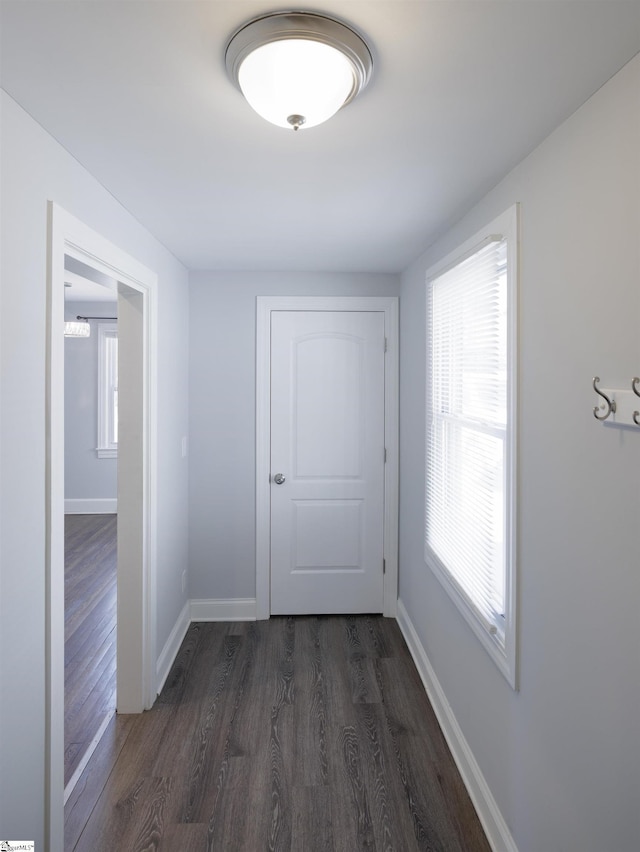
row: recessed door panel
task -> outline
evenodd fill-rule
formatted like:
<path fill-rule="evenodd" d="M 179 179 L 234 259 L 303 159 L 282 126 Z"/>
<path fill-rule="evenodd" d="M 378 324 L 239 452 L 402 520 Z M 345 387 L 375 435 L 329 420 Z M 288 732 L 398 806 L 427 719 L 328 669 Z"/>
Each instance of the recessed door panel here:
<path fill-rule="evenodd" d="M 292 501 L 293 518 L 292 529 L 292 572 L 362 571 L 363 541 L 363 499 L 350 500 L 326 499 L 324 500 L 300 500 Z"/>
<path fill-rule="evenodd" d="M 361 440 L 364 410 L 362 375 L 365 341 L 360 337 L 329 332 L 300 338 L 292 342 L 293 382 L 291 397 L 292 415 L 291 433 L 294 441 L 293 452 L 295 476 L 303 478 L 354 478 L 362 475 Z"/>

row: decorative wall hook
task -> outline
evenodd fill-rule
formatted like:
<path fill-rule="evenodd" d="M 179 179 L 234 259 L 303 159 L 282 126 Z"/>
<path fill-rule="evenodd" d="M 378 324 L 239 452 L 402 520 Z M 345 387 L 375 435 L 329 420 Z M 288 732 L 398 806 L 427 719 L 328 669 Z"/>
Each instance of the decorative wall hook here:
<path fill-rule="evenodd" d="M 593 378 L 593 389 L 605 401 L 605 407 L 601 406 L 595 406 L 593 410 L 594 416 L 597 420 L 603 421 L 607 419 L 611 414 L 616 412 L 616 403 L 615 399 L 611 399 L 601 390 L 597 386 L 601 379 L 597 376 Z M 604 414 L 600 415 L 598 412 L 604 407 Z"/>
<path fill-rule="evenodd" d="M 638 389 L 638 385 L 640 382 L 640 377 L 634 377 L 632 381 L 632 389 L 636 396 L 640 397 L 640 390 Z M 636 425 L 640 426 L 640 411 L 634 409 L 633 416 L 633 420 Z"/>

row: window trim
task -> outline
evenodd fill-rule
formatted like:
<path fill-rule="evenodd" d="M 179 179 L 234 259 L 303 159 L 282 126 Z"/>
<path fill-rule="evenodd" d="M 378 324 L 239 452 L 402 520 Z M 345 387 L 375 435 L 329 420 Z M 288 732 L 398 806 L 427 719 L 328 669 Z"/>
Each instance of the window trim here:
<path fill-rule="evenodd" d="M 118 328 L 117 323 L 109 322 L 98 322 L 98 380 L 97 387 L 98 391 L 97 418 L 97 442 L 96 453 L 98 458 L 117 458 L 118 452 L 117 442 L 109 441 L 109 425 L 108 421 L 110 406 L 108 397 L 109 391 L 108 383 L 109 361 L 107 355 L 106 338 L 118 337 Z"/>
<path fill-rule="evenodd" d="M 433 281 L 481 249 L 489 241 L 498 237 L 507 241 L 507 425 L 505 440 L 505 582 L 504 605 L 505 609 L 504 644 L 489 630 L 485 620 L 426 541 L 426 525 L 425 530 L 425 561 L 463 617 L 513 689 L 518 690 L 517 651 L 517 517 L 518 493 L 517 466 L 518 406 L 518 307 L 519 273 L 519 207 L 516 203 L 426 272 L 426 351 L 425 452 L 428 460 L 428 430 L 431 389 L 430 343 L 429 336 L 431 301 L 431 289 Z M 426 521 L 428 487 L 425 465 L 425 525 Z"/>

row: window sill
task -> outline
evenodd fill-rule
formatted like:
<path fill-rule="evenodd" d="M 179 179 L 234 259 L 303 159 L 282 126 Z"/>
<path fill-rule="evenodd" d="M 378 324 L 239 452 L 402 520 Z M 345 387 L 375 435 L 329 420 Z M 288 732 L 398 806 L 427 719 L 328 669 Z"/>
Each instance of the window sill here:
<path fill-rule="evenodd" d="M 118 453 L 117 448 L 97 448 L 96 453 L 98 458 L 117 458 Z"/>
<path fill-rule="evenodd" d="M 431 570 L 462 616 L 514 691 L 518 691 L 517 677 L 515 667 L 515 657 L 513 645 L 513 635 L 507 633 L 500 636 L 491 632 L 484 620 L 467 597 L 459 588 L 446 569 L 430 548 L 426 554 L 426 561 Z"/>

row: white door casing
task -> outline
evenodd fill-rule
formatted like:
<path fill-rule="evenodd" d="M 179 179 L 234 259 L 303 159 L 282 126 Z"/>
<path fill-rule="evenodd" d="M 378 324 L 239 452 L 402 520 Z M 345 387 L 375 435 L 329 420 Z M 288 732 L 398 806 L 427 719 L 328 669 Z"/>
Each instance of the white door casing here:
<path fill-rule="evenodd" d="M 273 311 L 271 319 L 271 614 L 383 612 L 384 439 L 384 314 L 380 312 Z"/>
<path fill-rule="evenodd" d="M 46 505 L 46 650 L 47 682 L 45 778 L 47 852 L 63 852 L 64 754 L 64 336 L 64 261 L 65 253 L 118 281 L 119 309 L 130 332 L 129 341 L 136 352 L 135 375 L 131 376 L 132 424 L 128 431 L 133 442 L 130 453 L 131 467 L 118 465 L 118 508 L 127 519 L 118 529 L 118 575 L 119 603 L 117 641 L 118 645 L 117 696 L 119 712 L 139 712 L 152 706 L 156 693 L 155 660 L 155 553 L 156 519 L 155 481 L 156 465 L 156 295 L 157 275 L 58 206 L 48 202 L 47 337 Z M 127 456 L 127 440 L 122 438 L 118 453 Z"/>
<path fill-rule="evenodd" d="M 282 611 L 281 603 L 271 601 L 271 525 L 272 499 L 288 504 L 288 532 L 274 538 L 274 554 L 286 551 L 291 566 L 292 541 L 298 550 L 293 552 L 293 563 L 298 563 L 292 579 L 317 581 L 323 570 L 351 581 L 362 579 L 363 570 L 355 565 L 368 549 L 370 555 L 381 540 L 382 552 L 375 558 L 378 564 L 377 580 L 368 591 L 359 590 L 369 600 L 334 606 L 333 611 L 381 611 L 388 616 L 395 616 L 397 599 L 398 403 L 398 303 L 396 297 L 257 297 L 256 466 L 256 610 L 257 618 L 268 618 L 271 612 Z M 382 461 L 386 449 L 386 462 L 381 466 L 382 488 L 372 500 L 370 518 L 376 517 L 375 499 L 382 499 L 383 505 L 376 524 L 364 513 L 362 520 L 373 542 L 362 541 L 362 535 L 353 533 L 364 505 L 356 492 L 358 486 L 352 470 L 350 476 L 306 477 L 307 494 L 298 494 L 291 503 L 291 486 L 298 488 L 305 478 L 295 475 L 287 480 L 287 471 L 271 469 L 272 429 L 272 394 L 280 395 L 277 384 L 271 385 L 272 325 L 274 311 L 367 313 L 379 315 L 363 322 L 368 334 L 378 336 L 377 350 L 384 371 L 382 411 L 370 416 L 383 420 L 383 445 L 374 450 L 376 428 L 371 430 L 371 449 L 361 451 Z M 324 568 L 317 572 L 311 549 L 325 534 L 331 517 L 342 531 L 342 542 L 334 540 L 326 551 Z M 346 358 L 353 364 L 362 356 L 353 354 L 367 349 L 348 342 L 350 332 L 342 330 L 341 342 L 330 344 L 316 336 L 308 350 L 329 345 L 352 354 Z M 324 428 L 336 435 L 338 420 L 332 419 L 327 403 L 330 386 L 327 382 L 319 397 L 325 410 Z M 330 482 L 342 489 L 342 495 L 330 497 L 343 501 L 342 511 L 321 492 Z M 282 486 L 271 485 L 270 475 L 279 472 L 286 476 Z M 307 376 L 313 377 L 314 357 L 307 356 Z M 312 611 L 329 611 L 327 602 L 319 602 Z M 311 457 L 307 448 L 298 462 L 308 463 Z M 346 393 L 349 383 L 346 376 L 341 382 L 341 393 Z M 374 604 L 374 596 L 379 593 L 381 584 L 382 604 Z M 311 401 L 305 416 L 310 417 L 317 400 Z M 292 536 L 290 523 L 296 524 L 297 535 Z M 382 575 L 381 557 L 385 560 L 386 572 Z M 319 384 L 321 373 L 316 374 L 315 385 Z M 335 592 L 328 595 L 335 605 Z M 290 601 L 285 607 L 294 612 Z M 380 335 L 386 340 L 386 353 Z"/>

